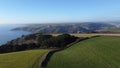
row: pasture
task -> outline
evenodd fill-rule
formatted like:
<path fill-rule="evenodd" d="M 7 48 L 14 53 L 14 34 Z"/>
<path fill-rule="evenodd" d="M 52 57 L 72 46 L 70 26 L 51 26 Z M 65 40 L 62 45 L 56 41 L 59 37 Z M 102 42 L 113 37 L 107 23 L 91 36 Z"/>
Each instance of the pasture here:
<path fill-rule="evenodd" d="M 62 51 L 55 53 L 52 57 L 48 64 L 47 68 L 120 68 L 120 37 L 110 37 L 105 36 L 101 37 L 97 37 L 85 40 L 76 44 L 75 44 L 72 46 Z"/>
<path fill-rule="evenodd" d="M 45 55 L 46 54 L 50 51 L 48 50 L 29 50 L 27 51 L 16 52 L 12 53 L 0 54 L 0 68 L 40 68 L 40 66 L 39 66 L 41 61 L 39 60 L 42 60 Z"/>
<path fill-rule="evenodd" d="M 91 34 L 87 33 L 89 34 L 85 33 L 72 33 L 74 34 L 69 34 L 77 37 L 87 37 L 98 36 L 98 35 L 101 36 L 120 36 L 120 34 L 119 34 L 115 33 L 117 34 L 113 33 L 108 33 L 110 34 L 106 33 L 89 33 Z M 52 34 L 53 36 L 57 36 L 61 34 Z"/>

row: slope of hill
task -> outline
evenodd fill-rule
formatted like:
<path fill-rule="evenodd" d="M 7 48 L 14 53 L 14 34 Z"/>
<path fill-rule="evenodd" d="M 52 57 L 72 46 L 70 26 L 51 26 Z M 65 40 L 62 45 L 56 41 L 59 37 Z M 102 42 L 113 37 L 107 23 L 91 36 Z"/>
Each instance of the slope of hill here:
<path fill-rule="evenodd" d="M 39 64 L 40 62 L 41 59 L 42 61 L 43 56 L 49 52 L 49 50 L 30 50 L 28 51 L 16 52 L 12 53 L 0 54 L 0 68 L 40 68 Z"/>
<path fill-rule="evenodd" d="M 79 38 L 68 34 L 63 34 L 56 36 L 49 35 L 37 33 L 34 34 L 32 34 L 24 36 L 21 37 L 10 41 L 7 43 L 0 46 L 0 53 L 4 53 L 13 52 L 27 50 L 33 49 L 37 49 L 52 48 L 61 48 L 66 47 L 66 45 L 71 43 L 77 40 Z M 85 39 L 81 37 L 80 39 Z"/>
<path fill-rule="evenodd" d="M 103 33 L 120 33 L 120 28 L 107 28 L 109 29 L 104 29 L 96 31 L 96 32 L 100 33 L 98 32 Z"/>
<path fill-rule="evenodd" d="M 55 53 L 52 57 L 48 64 L 48 68 L 120 68 L 120 40 L 119 42 L 120 38 L 120 37 L 106 37 L 102 36 L 104 37 L 97 37 L 86 40 L 83 41 L 76 44 L 65 50 Z"/>
<path fill-rule="evenodd" d="M 19 27 L 12 30 L 20 30 L 29 31 L 35 33 L 85 33 L 94 32 L 94 31 L 108 28 L 114 28 L 119 27 L 114 24 L 104 23 L 73 23 L 75 24 L 71 23 L 66 23 L 68 24 L 61 23 L 63 24 L 36 24 L 23 27 Z"/>

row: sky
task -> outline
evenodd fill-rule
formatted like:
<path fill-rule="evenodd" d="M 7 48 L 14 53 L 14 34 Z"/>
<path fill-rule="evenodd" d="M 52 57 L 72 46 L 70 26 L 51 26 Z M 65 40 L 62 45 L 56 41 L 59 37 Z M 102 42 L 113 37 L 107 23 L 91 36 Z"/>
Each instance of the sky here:
<path fill-rule="evenodd" d="M 0 24 L 4 24 L 23 23 L 49 23 L 72 22 L 85 22 L 102 21 L 107 21 L 120 20 L 120 0 L 0 0 Z"/>

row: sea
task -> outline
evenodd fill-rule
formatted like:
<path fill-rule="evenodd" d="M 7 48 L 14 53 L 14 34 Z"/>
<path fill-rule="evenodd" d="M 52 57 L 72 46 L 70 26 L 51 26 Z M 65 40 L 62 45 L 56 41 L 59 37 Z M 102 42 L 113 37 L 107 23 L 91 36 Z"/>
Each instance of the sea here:
<path fill-rule="evenodd" d="M 13 31 L 11 30 L 17 27 L 21 27 L 26 25 L 16 24 L 0 24 L 0 47 L 3 43 L 4 44 L 14 39 L 21 37 L 22 35 L 26 35 L 31 33 L 30 32 L 24 31 Z"/>

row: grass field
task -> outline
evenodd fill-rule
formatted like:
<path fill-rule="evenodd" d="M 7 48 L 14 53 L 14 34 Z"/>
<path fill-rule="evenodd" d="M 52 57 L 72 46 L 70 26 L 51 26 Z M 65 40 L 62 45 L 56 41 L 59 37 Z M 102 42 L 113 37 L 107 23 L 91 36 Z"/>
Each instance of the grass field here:
<path fill-rule="evenodd" d="M 96 37 L 94 38 L 90 38 L 92 39 L 85 40 L 74 45 L 69 48 L 66 49 L 62 51 L 58 52 L 54 54 L 49 62 L 47 67 L 50 68 L 120 68 L 120 37 Z"/>
<path fill-rule="evenodd" d="M 109 31 L 116 32 L 120 32 L 120 28 L 108 28 L 110 29 L 105 29 L 99 31 Z"/>
<path fill-rule="evenodd" d="M 49 50 L 29 50 L 27 51 L 17 52 L 4 54 L 0 54 L 0 68 L 40 68 L 39 65 L 41 59 L 42 61 L 42 57 L 46 54 L 47 54 Z"/>
<path fill-rule="evenodd" d="M 80 33 L 77 33 L 73 34 L 69 34 L 77 37 L 89 37 L 98 35 L 101 36 L 120 36 L 120 34 L 108 33 L 110 34 L 104 33 L 92 33 L 88 34 Z M 52 34 L 53 36 L 57 36 L 61 34 Z"/>

